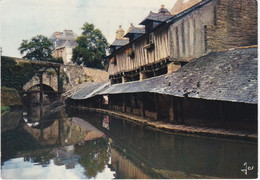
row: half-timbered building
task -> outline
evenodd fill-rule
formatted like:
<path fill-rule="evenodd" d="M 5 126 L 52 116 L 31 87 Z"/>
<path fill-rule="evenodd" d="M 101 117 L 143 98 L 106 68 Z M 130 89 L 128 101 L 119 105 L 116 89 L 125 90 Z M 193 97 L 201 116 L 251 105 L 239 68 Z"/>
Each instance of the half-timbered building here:
<path fill-rule="evenodd" d="M 144 27 L 130 27 L 124 38 L 128 38 L 128 43 L 116 47 L 112 45 L 108 69 L 110 82 L 95 84 L 89 83 L 82 85 L 81 90 L 74 90 L 72 94 L 68 96 L 68 103 L 93 102 L 89 107 L 102 108 L 103 96 L 107 95 L 110 99 L 108 105 L 103 107 L 113 110 L 136 115 L 155 120 L 165 121 L 169 123 L 223 128 L 238 129 L 257 131 L 257 60 L 257 1 L 253 0 L 234 1 L 230 0 L 191 0 L 187 1 L 177 0 L 174 7 L 169 11 L 162 6 L 157 13 L 151 12 L 140 24 Z M 92 89 L 96 87 L 91 92 L 86 89 Z"/>

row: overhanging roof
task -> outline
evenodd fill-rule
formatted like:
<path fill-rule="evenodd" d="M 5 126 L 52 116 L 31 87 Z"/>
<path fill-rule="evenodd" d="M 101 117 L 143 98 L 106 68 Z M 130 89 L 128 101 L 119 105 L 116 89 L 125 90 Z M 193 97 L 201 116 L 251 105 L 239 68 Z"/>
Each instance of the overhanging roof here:
<path fill-rule="evenodd" d="M 110 46 L 110 47 L 113 46 L 123 46 L 129 43 L 129 39 L 115 39 L 114 41 Z"/>
<path fill-rule="evenodd" d="M 123 37 L 128 37 L 132 34 L 145 34 L 145 29 L 144 28 L 132 27 L 128 33 L 127 31 L 127 34 Z"/>
<path fill-rule="evenodd" d="M 153 21 L 162 22 L 174 16 L 170 14 L 158 13 L 153 13 L 151 10 L 150 13 L 140 24 L 140 25 L 144 25 L 149 21 Z"/>
<path fill-rule="evenodd" d="M 114 84 L 114 85 L 91 83 L 84 87 L 71 97 L 73 99 L 85 99 L 96 95 L 111 94 L 133 93 L 146 92 L 170 95 L 180 97 L 184 97 L 197 98 L 209 100 L 227 101 L 253 104 L 257 104 L 258 100 L 257 93 L 257 66 L 258 62 L 257 57 L 257 48 L 242 48 L 238 49 L 218 52 L 212 52 L 189 63 L 184 66 L 176 72 L 168 75 L 164 75 L 144 80 L 121 84 Z"/>

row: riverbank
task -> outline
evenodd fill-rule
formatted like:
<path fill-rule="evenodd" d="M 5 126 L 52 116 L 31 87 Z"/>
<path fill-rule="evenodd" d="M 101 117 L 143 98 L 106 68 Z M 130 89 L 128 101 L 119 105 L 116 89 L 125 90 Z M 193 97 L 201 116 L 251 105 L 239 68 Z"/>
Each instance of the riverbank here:
<path fill-rule="evenodd" d="M 144 125 L 148 127 L 163 131 L 164 132 L 172 132 L 182 134 L 187 134 L 201 136 L 218 137 L 223 138 L 234 139 L 250 141 L 257 141 L 258 135 L 257 137 L 257 133 L 253 133 L 248 131 L 234 130 L 223 129 L 215 128 L 201 127 L 193 126 L 181 125 L 171 124 L 164 121 L 156 121 L 146 118 L 116 111 L 104 109 L 92 108 L 82 107 L 78 110 L 87 110 L 100 112 L 109 114 L 114 116 L 118 116 L 124 118 L 129 121 Z"/>

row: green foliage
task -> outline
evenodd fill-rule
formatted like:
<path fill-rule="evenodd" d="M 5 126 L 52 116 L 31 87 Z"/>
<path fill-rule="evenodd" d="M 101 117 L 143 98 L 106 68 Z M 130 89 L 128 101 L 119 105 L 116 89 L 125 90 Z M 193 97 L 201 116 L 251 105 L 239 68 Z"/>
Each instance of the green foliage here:
<path fill-rule="evenodd" d="M 38 71 L 38 70 L 42 68 L 42 66 L 37 64 L 25 63 L 23 63 L 17 64 L 15 60 L 11 58 L 3 56 L 2 55 L 1 62 L 1 79 L 2 83 L 1 86 L 7 87 L 14 88 L 19 91 L 20 89 L 21 91 L 25 83 L 27 83 Z"/>
<path fill-rule="evenodd" d="M 48 40 L 48 38 L 42 35 L 38 35 L 34 37 L 29 41 L 27 40 L 23 40 L 19 48 L 21 54 L 24 55 L 23 58 L 30 59 L 30 60 L 45 61 L 61 63 L 63 64 L 63 62 L 62 58 L 53 58 L 52 55 L 51 55 L 54 48 L 53 43 Z"/>
<path fill-rule="evenodd" d="M 10 107 L 8 106 L 1 106 L 1 114 L 3 114 L 10 111 Z"/>
<path fill-rule="evenodd" d="M 53 57 L 52 62 L 57 63 L 64 64 L 62 57 L 57 57 L 59 58 L 54 58 Z"/>
<path fill-rule="evenodd" d="M 82 29 L 83 30 L 82 35 L 77 38 L 76 40 L 78 44 L 73 50 L 73 55 L 72 60 L 73 62 L 78 64 L 78 65 L 82 64 L 87 67 L 90 67 L 102 69 L 104 68 L 102 64 L 102 59 L 106 56 L 106 52 L 108 48 L 108 43 L 106 39 L 99 29 L 95 29 L 94 25 L 93 24 L 85 23 Z"/>
<path fill-rule="evenodd" d="M 88 178 L 95 178 L 98 173 L 103 171 L 105 169 L 105 165 L 109 162 L 108 144 L 106 139 L 101 138 L 96 140 L 86 142 L 85 146 L 78 148 L 75 151 L 75 153 L 81 156 L 79 162 L 86 170 L 85 174 L 86 174 Z"/>

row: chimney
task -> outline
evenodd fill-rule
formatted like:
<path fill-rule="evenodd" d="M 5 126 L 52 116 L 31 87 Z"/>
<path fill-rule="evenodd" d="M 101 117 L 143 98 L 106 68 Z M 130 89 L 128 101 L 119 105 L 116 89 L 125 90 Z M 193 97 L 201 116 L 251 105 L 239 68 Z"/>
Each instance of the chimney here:
<path fill-rule="evenodd" d="M 123 26 L 119 25 L 119 28 L 116 32 L 116 39 L 124 39 L 124 31 L 121 27 Z"/>
<path fill-rule="evenodd" d="M 165 5 L 161 5 L 161 7 L 158 11 L 158 13 L 163 14 L 170 14 L 170 13 L 165 7 Z"/>

